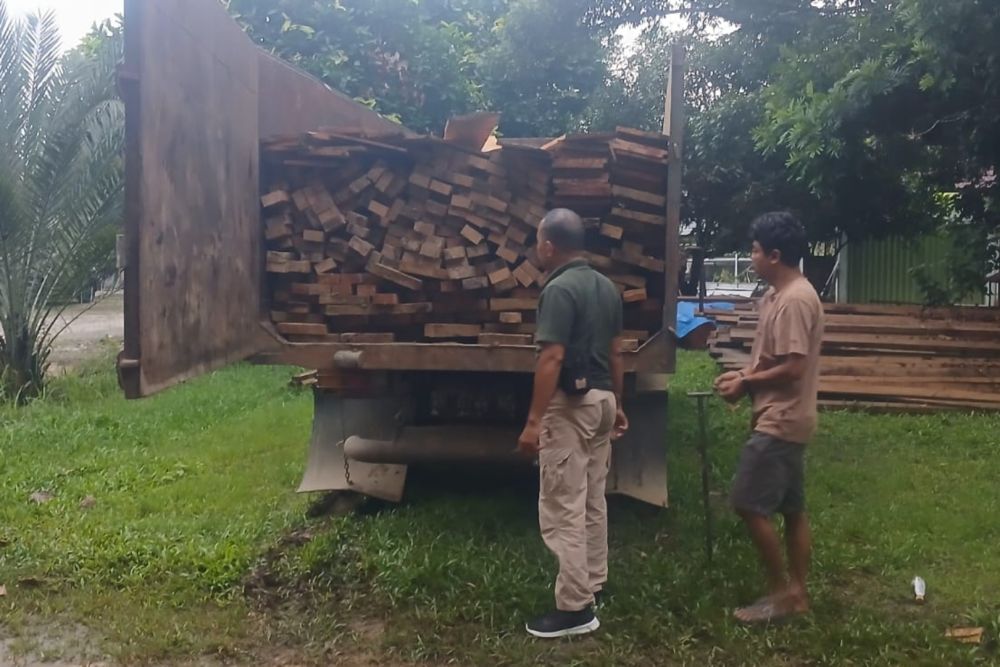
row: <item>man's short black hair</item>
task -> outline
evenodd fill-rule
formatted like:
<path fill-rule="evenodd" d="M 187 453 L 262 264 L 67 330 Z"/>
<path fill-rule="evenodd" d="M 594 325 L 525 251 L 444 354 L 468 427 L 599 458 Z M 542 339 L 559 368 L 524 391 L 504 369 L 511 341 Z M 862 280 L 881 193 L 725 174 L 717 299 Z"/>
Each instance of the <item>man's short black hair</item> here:
<path fill-rule="evenodd" d="M 578 252 L 584 250 L 585 240 L 585 230 L 583 222 L 579 215 L 570 209 L 558 208 L 548 212 L 541 222 L 539 230 L 544 230 L 545 236 L 558 250 L 566 252 Z"/>
<path fill-rule="evenodd" d="M 789 212 L 780 211 L 762 214 L 752 222 L 750 230 L 751 241 L 757 241 L 766 254 L 777 249 L 780 253 L 781 262 L 792 267 L 797 267 L 808 250 L 808 242 L 804 228 L 800 221 Z"/>

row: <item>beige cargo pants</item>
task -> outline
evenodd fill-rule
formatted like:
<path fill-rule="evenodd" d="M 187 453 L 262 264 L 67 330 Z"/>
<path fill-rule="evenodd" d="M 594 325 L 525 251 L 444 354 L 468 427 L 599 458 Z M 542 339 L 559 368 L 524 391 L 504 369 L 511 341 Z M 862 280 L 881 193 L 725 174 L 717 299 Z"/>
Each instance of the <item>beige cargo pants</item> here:
<path fill-rule="evenodd" d="M 579 611 L 594 602 L 594 593 L 602 588 L 607 579 L 607 509 L 605 489 L 611 454 L 611 437 L 616 411 L 616 399 L 611 391 L 593 390 L 581 396 L 569 396 L 558 390 L 543 419 L 540 440 L 539 466 L 540 470 L 539 523 L 544 542 L 559 560 L 559 571 L 555 588 L 556 607 L 564 611 Z"/>

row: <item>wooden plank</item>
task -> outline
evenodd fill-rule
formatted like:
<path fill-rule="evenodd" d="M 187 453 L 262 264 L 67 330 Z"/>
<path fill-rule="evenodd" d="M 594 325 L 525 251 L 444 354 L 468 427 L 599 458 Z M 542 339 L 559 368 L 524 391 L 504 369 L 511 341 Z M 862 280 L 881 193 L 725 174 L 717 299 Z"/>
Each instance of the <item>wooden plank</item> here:
<path fill-rule="evenodd" d="M 368 211 L 370 212 L 384 225 L 388 223 L 388 216 L 390 211 L 390 207 L 376 200 L 372 200 L 368 205 Z"/>
<path fill-rule="evenodd" d="M 666 147 L 669 141 L 669 137 L 665 134 L 658 132 L 647 131 L 625 126 L 619 126 L 615 128 L 615 135 L 635 142 L 656 147 Z"/>
<path fill-rule="evenodd" d="M 607 277 L 614 282 L 625 286 L 638 289 L 641 288 L 645 288 L 647 284 L 647 280 L 644 276 L 625 274 L 612 274 Z"/>
<path fill-rule="evenodd" d="M 513 275 L 523 287 L 530 287 L 535 284 L 541 284 L 543 276 L 542 272 L 537 269 L 530 261 L 525 260 L 514 270 Z"/>
<path fill-rule="evenodd" d="M 495 298 L 490 300 L 490 310 L 495 311 L 533 311 L 537 309 L 538 303 L 538 299 L 518 298 Z"/>
<path fill-rule="evenodd" d="M 832 333 L 824 334 L 823 343 L 825 349 L 848 348 L 870 348 L 877 349 L 933 352 L 949 352 L 960 355 L 967 356 L 980 353 L 992 356 L 1000 355 L 1000 339 L 993 341 L 950 340 L 935 337 L 871 334 L 853 334 Z M 749 330 L 735 329 L 730 332 L 731 340 L 752 342 L 755 333 Z"/>
<path fill-rule="evenodd" d="M 318 324 L 291 322 L 280 322 L 276 324 L 277 331 L 282 334 L 287 335 L 324 336 L 328 333 L 326 324 Z"/>
<path fill-rule="evenodd" d="M 476 276 L 464 279 L 461 282 L 463 290 L 475 290 L 488 288 L 490 283 L 487 276 L 483 275 L 484 276 Z"/>
<path fill-rule="evenodd" d="M 333 141 L 339 143 L 345 143 L 352 147 L 359 146 L 374 148 L 384 151 L 396 153 L 407 153 L 406 149 L 392 144 L 381 142 L 355 135 L 332 131 L 324 128 L 319 130 L 306 133 L 307 138 L 312 141 L 320 143 Z"/>
<path fill-rule="evenodd" d="M 576 157 L 569 155 L 560 155 L 555 158 L 552 163 L 552 168 L 558 170 L 605 170 L 608 165 L 608 157 Z"/>
<path fill-rule="evenodd" d="M 466 225 L 461 231 L 461 236 L 474 246 L 481 244 L 484 240 L 484 236 L 474 228 L 468 225 Z"/>
<path fill-rule="evenodd" d="M 446 197 L 451 196 L 453 189 L 452 185 L 436 179 L 432 179 L 429 186 L 430 191 Z"/>
<path fill-rule="evenodd" d="M 302 240 L 308 243 L 325 243 L 325 232 L 321 230 L 305 229 L 302 233 Z"/>
<path fill-rule="evenodd" d="M 512 276 L 511 276 L 494 284 L 493 288 L 496 294 L 507 294 L 518 287 L 518 281 Z"/>
<path fill-rule="evenodd" d="M 435 262 L 428 261 L 421 258 L 419 260 L 409 261 L 406 256 L 400 263 L 399 270 L 405 273 L 435 280 L 449 280 L 449 276 L 448 271 Z"/>
<path fill-rule="evenodd" d="M 478 343 L 484 345 L 501 345 L 530 346 L 534 344 L 533 336 L 529 334 L 484 333 L 478 335 Z"/>
<path fill-rule="evenodd" d="M 640 223 L 646 225 L 662 227 L 666 224 L 666 218 L 662 215 L 641 212 L 622 207 L 613 207 L 610 214 L 611 219 Z"/>
<path fill-rule="evenodd" d="M 819 391 L 823 394 L 836 394 L 854 396 L 869 396 L 919 398 L 929 400 L 972 401 L 983 404 L 994 404 L 1000 409 L 1000 394 L 983 391 L 891 384 L 886 384 L 873 380 L 861 383 L 855 381 L 843 382 L 833 382 L 821 379 Z"/>
<path fill-rule="evenodd" d="M 521 324 L 523 320 L 523 314 L 520 312 L 501 312 L 499 316 L 500 322 L 504 324 Z"/>
<path fill-rule="evenodd" d="M 654 207 L 664 207 L 666 203 L 665 196 L 655 194 L 621 186 L 612 186 L 612 193 L 615 198 L 620 200 L 627 201 L 636 202 Z"/>
<path fill-rule="evenodd" d="M 337 268 L 338 264 L 333 258 L 327 258 L 313 265 L 313 270 L 318 274 L 324 274 L 332 272 Z"/>
<path fill-rule="evenodd" d="M 409 176 L 409 183 L 423 190 L 429 190 L 432 180 L 431 176 L 415 171 Z"/>
<path fill-rule="evenodd" d="M 327 231 L 332 231 L 346 224 L 346 218 L 332 200 L 329 202 L 330 206 L 317 214 L 319 222 L 322 228 Z"/>
<path fill-rule="evenodd" d="M 477 272 L 476 268 L 466 263 L 450 265 L 445 269 L 450 280 L 459 281 L 472 278 L 477 276 Z"/>
<path fill-rule="evenodd" d="M 399 295 L 394 293 L 376 293 L 371 296 L 371 303 L 378 306 L 397 305 L 400 303 Z"/>
<path fill-rule="evenodd" d="M 533 233 L 533 230 L 523 228 L 517 225 L 511 225 L 507 230 L 506 234 L 508 239 L 513 241 L 521 245 L 525 245 L 530 237 Z"/>
<path fill-rule="evenodd" d="M 323 294 L 318 297 L 317 301 L 319 305 L 328 306 L 338 305 L 339 306 L 362 306 L 366 307 L 371 301 L 368 297 L 346 294 Z"/>
<path fill-rule="evenodd" d="M 290 204 L 292 201 L 291 197 L 287 191 L 283 190 L 276 190 L 266 194 L 261 197 L 261 204 L 262 208 L 267 209 L 283 205 Z"/>
<path fill-rule="evenodd" d="M 469 259 L 477 259 L 489 256 L 490 252 L 488 245 L 481 242 L 466 249 L 466 253 Z"/>
<path fill-rule="evenodd" d="M 413 291 L 420 291 L 423 287 L 423 282 L 419 279 L 402 272 L 383 265 L 377 261 L 369 261 L 367 268 L 369 272 L 383 279 Z M 377 256 L 373 253 L 370 258 L 374 258 Z M 379 255 L 378 259 L 382 259 Z"/>
<path fill-rule="evenodd" d="M 269 273 L 284 274 L 308 274 L 312 272 L 312 263 L 307 260 L 294 261 L 275 263 L 266 263 L 266 271 Z"/>
<path fill-rule="evenodd" d="M 372 305 L 372 314 L 376 315 L 380 314 L 387 315 L 416 315 L 425 314 L 433 312 L 433 304 L 429 302 L 412 302 L 410 303 L 403 303 L 387 305 Z"/>
<path fill-rule="evenodd" d="M 647 290 L 644 288 L 639 288 L 637 289 L 627 290 L 622 294 L 622 298 L 625 303 L 634 303 L 647 300 Z"/>
<path fill-rule="evenodd" d="M 1000 322 L 1000 309 L 994 309 L 982 307 L 953 307 L 931 308 L 920 306 L 907 306 L 872 304 L 828 304 L 824 307 L 826 312 L 832 314 L 852 314 L 882 316 L 908 316 L 926 318 L 943 319 L 957 321 L 969 321 Z"/>
<path fill-rule="evenodd" d="M 656 148 L 619 138 L 610 141 L 610 149 L 617 155 L 622 154 L 656 163 L 666 164 L 669 157 L 669 151 L 665 148 Z"/>
<path fill-rule="evenodd" d="M 429 259 L 439 259 L 444 251 L 444 240 L 439 238 L 434 238 L 426 241 L 422 244 L 419 253 L 420 255 Z"/>
<path fill-rule="evenodd" d="M 266 256 L 266 261 L 269 263 L 283 263 L 297 260 L 298 258 L 295 253 L 289 252 L 267 251 Z"/>
<path fill-rule="evenodd" d="M 395 342 L 395 335 L 392 333 L 378 332 L 360 332 L 356 333 L 340 333 L 342 343 L 365 344 L 386 344 Z"/>
<path fill-rule="evenodd" d="M 265 239 L 271 241 L 289 237 L 293 234 L 293 227 L 289 220 L 282 218 L 283 219 L 268 220 L 265 229 Z"/>
<path fill-rule="evenodd" d="M 605 223 L 600 225 L 599 231 L 600 235 L 609 238 L 616 240 L 621 240 L 624 234 L 624 228 Z"/>
<path fill-rule="evenodd" d="M 424 325 L 424 336 L 428 338 L 477 338 L 480 334 L 482 330 L 481 325 L 467 324 L 437 323 Z"/>
<path fill-rule="evenodd" d="M 520 258 L 521 254 L 507 246 L 500 246 L 498 249 L 496 254 L 509 264 L 515 264 Z"/>
<path fill-rule="evenodd" d="M 365 258 L 369 257 L 375 250 L 375 248 L 372 244 L 357 236 L 353 236 L 348 243 L 350 249 L 362 257 Z"/>
<path fill-rule="evenodd" d="M 665 263 L 661 260 L 653 257 L 645 256 L 638 256 L 627 252 L 621 249 L 613 249 L 611 255 L 612 259 L 621 262 L 642 268 L 657 273 L 664 273 L 665 269 Z"/>

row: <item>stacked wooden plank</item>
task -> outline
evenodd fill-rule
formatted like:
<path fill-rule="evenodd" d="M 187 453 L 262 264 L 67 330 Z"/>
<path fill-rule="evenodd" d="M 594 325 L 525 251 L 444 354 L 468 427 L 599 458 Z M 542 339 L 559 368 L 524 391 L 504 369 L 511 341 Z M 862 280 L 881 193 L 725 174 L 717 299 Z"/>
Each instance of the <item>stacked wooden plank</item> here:
<path fill-rule="evenodd" d="M 829 408 L 857 407 L 875 411 L 898 411 L 921 412 L 949 409 L 1000 409 L 1000 310 L 970 307 L 938 309 L 926 309 L 915 306 L 870 306 L 827 304 L 826 325 L 821 359 L 819 396 L 822 405 Z M 754 304 L 741 304 L 731 313 L 705 312 L 720 325 L 710 344 L 711 353 L 725 369 L 736 369 L 748 367 L 757 318 Z"/>
<path fill-rule="evenodd" d="M 265 186 L 262 202 L 271 316 L 278 332 L 293 342 L 339 342 L 452 341 L 507 345 L 531 345 L 535 310 L 545 275 L 534 249 L 538 223 L 552 205 L 571 205 L 593 219 L 588 234 L 588 258 L 620 287 L 626 306 L 626 323 L 638 343 L 660 328 L 663 289 L 665 221 L 666 137 L 620 128 L 615 134 L 560 138 L 541 146 L 517 143 L 485 153 L 472 152 L 432 137 L 374 136 L 325 128 L 302 136 L 276 138 L 263 144 Z"/>

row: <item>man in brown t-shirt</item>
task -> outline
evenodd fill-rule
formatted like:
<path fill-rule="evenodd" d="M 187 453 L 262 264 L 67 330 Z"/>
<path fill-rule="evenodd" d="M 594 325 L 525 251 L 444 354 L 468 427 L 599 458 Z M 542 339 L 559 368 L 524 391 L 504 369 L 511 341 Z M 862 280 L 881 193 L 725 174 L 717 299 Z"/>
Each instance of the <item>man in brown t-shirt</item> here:
<path fill-rule="evenodd" d="M 769 595 L 734 613 L 737 619 L 746 623 L 761 623 L 809 611 L 806 579 L 811 547 L 804 498 L 804 448 L 815 432 L 819 357 L 823 332 L 823 308 L 816 292 L 797 267 L 808 247 L 803 226 L 790 213 L 766 213 L 755 220 L 751 226 L 753 268 L 771 287 L 759 303 L 759 320 L 748 369 L 723 373 L 715 382 L 719 395 L 732 402 L 749 393 L 753 401 L 752 435 L 744 446 L 731 497 L 733 505 L 745 522 L 768 575 Z M 788 569 L 786 574 L 780 540 L 770 517 L 777 512 L 784 516 Z"/>

